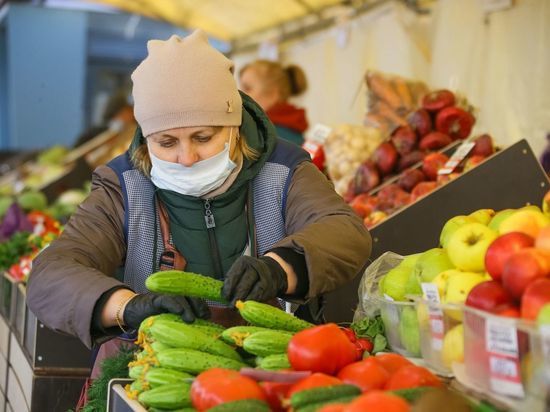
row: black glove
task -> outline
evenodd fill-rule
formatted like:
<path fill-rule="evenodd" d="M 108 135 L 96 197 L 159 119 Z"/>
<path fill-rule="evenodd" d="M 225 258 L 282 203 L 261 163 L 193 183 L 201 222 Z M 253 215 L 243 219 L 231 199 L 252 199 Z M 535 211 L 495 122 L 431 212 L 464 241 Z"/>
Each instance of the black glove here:
<path fill-rule="evenodd" d="M 138 328 L 143 320 L 150 316 L 168 312 L 181 315 L 182 320 L 188 323 L 194 322 L 195 318 L 207 318 L 211 315 L 208 306 L 204 300 L 197 298 L 193 298 L 182 296 L 177 296 L 150 294 L 140 294 L 132 298 L 127 304 L 124 310 L 123 316 L 124 324 L 134 329 Z"/>
<path fill-rule="evenodd" d="M 236 260 L 227 273 L 222 290 L 223 297 L 234 305 L 237 300 L 252 300 L 264 302 L 286 293 L 288 286 L 287 275 L 279 263 L 270 257 L 264 256 L 257 258 L 246 256 L 242 256 Z"/>

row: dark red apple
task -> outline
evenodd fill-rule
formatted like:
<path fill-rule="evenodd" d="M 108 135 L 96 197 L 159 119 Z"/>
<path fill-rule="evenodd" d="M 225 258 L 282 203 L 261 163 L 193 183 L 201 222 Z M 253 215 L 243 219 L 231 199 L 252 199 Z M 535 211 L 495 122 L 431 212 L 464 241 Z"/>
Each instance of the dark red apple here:
<path fill-rule="evenodd" d="M 505 262 L 502 274 L 502 283 L 505 288 L 514 298 L 519 300 L 530 283 L 537 279 L 550 275 L 550 252 L 534 248 L 523 248 L 511 255 Z"/>
<path fill-rule="evenodd" d="M 398 158 L 398 154 L 395 148 L 392 143 L 388 142 L 384 142 L 377 147 L 372 155 L 372 159 L 376 165 L 380 173 L 380 175 L 384 176 L 390 174 L 395 168 L 397 164 Z"/>
<path fill-rule="evenodd" d="M 356 196 L 362 193 L 366 193 L 375 187 L 380 183 L 380 177 L 376 165 L 372 162 L 367 160 L 360 165 L 356 171 L 354 178 L 350 182 L 346 196 L 352 199 Z"/>
<path fill-rule="evenodd" d="M 447 135 L 443 133 L 437 132 L 431 132 L 423 137 L 420 141 L 419 146 L 420 150 L 437 150 L 442 148 L 446 146 L 452 142 L 452 139 Z"/>
<path fill-rule="evenodd" d="M 357 196 L 351 201 L 350 205 L 355 212 L 361 217 L 363 218 L 370 214 L 373 210 L 373 206 L 369 202 L 370 196 L 366 193 L 362 193 Z"/>
<path fill-rule="evenodd" d="M 492 280 L 480 283 L 470 290 L 466 300 L 466 305 L 472 307 L 492 313 L 497 313 L 514 305 L 514 302 L 512 297 L 503 287 L 500 282 Z"/>
<path fill-rule="evenodd" d="M 501 279 L 505 263 L 509 257 L 517 251 L 524 248 L 533 247 L 535 240 L 530 236 L 521 232 L 510 232 L 500 236 L 493 241 L 487 250 L 485 256 L 485 266 L 486 270 L 493 279 L 497 280 Z"/>
<path fill-rule="evenodd" d="M 424 196 L 432 191 L 437 187 L 437 183 L 432 181 L 428 182 L 421 182 L 414 187 L 411 193 L 411 202 L 415 201 L 419 198 L 423 196 Z"/>
<path fill-rule="evenodd" d="M 406 126 L 400 126 L 393 134 L 391 140 L 395 148 L 400 155 L 404 155 L 414 150 L 416 146 L 417 142 L 417 138 L 416 134 L 410 127 Z"/>
<path fill-rule="evenodd" d="M 398 171 L 402 171 L 422 161 L 426 154 L 424 152 L 417 150 L 414 151 L 409 153 L 403 156 L 399 159 L 398 166 Z"/>
<path fill-rule="evenodd" d="M 474 116 L 470 113 L 458 107 L 447 107 L 437 113 L 435 124 L 435 129 L 440 132 L 449 135 L 453 140 L 462 139 L 468 137 L 475 122 Z"/>
<path fill-rule="evenodd" d="M 487 157 L 494 153 L 494 148 L 493 141 L 492 137 L 488 134 L 483 134 L 478 137 L 474 139 L 475 145 L 469 155 L 475 156 L 477 155 Z"/>
<path fill-rule="evenodd" d="M 454 94 L 450 91 L 445 89 L 440 89 L 427 94 L 422 100 L 422 107 L 428 111 L 433 112 L 439 111 L 446 107 L 453 106 L 455 102 L 455 98 Z"/>
<path fill-rule="evenodd" d="M 380 201 L 388 201 L 393 202 L 398 192 L 403 192 L 403 189 L 397 184 L 393 183 L 383 186 L 377 193 L 377 195 Z"/>
<path fill-rule="evenodd" d="M 424 157 L 422 166 L 422 170 L 428 179 L 435 181 L 437 178 L 437 174 L 438 170 L 442 168 L 446 163 L 449 159 L 449 157 L 442 153 L 435 152 L 429 154 Z"/>
<path fill-rule="evenodd" d="M 417 135 L 420 138 L 424 136 L 429 133 L 432 129 L 432 121 L 430 116 L 428 112 L 424 109 L 419 109 L 409 114 L 407 120 L 408 124 Z"/>
<path fill-rule="evenodd" d="M 405 170 L 399 178 L 397 184 L 403 189 L 408 192 L 412 191 L 413 188 L 419 183 L 426 180 L 426 178 L 423 172 L 419 169 L 409 169 Z"/>
<path fill-rule="evenodd" d="M 546 278 L 542 278 L 535 280 L 528 285 L 523 294 L 521 301 L 521 317 L 527 319 L 532 320 L 536 319 L 540 310 L 545 304 L 550 303 L 550 279 Z"/>

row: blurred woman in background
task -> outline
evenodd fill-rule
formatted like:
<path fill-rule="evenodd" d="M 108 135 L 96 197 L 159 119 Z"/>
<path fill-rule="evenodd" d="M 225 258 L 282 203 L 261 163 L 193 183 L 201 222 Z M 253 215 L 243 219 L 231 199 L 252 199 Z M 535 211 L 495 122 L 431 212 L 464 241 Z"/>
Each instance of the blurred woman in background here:
<path fill-rule="evenodd" d="M 308 128 L 308 123 L 305 110 L 297 107 L 288 102 L 288 98 L 300 95 L 307 90 L 307 80 L 304 72 L 299 66 L 291 65 L 284 67 L 279 63 L 266 60 L 256 60 L 242 68 L 239 74 L 241 89 L 252 98 L 261 106 L 275 126 L 279 137 L 300 145 L 304 142 L 303 132 Z"/>

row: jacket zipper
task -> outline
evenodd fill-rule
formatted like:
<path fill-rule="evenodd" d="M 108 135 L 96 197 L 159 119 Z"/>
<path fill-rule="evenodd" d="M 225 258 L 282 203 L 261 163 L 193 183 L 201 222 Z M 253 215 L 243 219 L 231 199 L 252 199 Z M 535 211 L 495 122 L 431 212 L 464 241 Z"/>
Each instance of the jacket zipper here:
<path fill-rule="evenodd" d="M 214 268 L 216 272 L 215 278 L 216 277 L 220 279 L 223 278 L 223 267 L 222 267 L 220 254 L 214 230 L 216 226 L 214 216 L 211 209 L 211 199 L 205 199 L 203 203 L 204 205 L 204 217 L 206 225 L 209 241 L 211 253 L 212 257 L 214 261 Z"/>

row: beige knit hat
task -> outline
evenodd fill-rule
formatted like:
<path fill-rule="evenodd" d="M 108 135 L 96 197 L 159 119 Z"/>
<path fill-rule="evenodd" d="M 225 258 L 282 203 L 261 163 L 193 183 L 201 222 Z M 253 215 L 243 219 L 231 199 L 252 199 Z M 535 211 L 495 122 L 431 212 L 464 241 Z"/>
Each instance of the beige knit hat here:
<path fill-rule="evenodd" d="M 242 103 L 233 74 L 233 63 L 221 53 L 209 45 L 206 34 L 201 30 L 196 30 L 184 39 L 174 35 L 166 41 L 152 40 L 147 43 L 148 55 L 132 73 L 134 108 L 135 118 L 141 127 L 144 137 L 160 131 L 181 127 L 212 126 L 240 126 L 242 119 Z"/>

